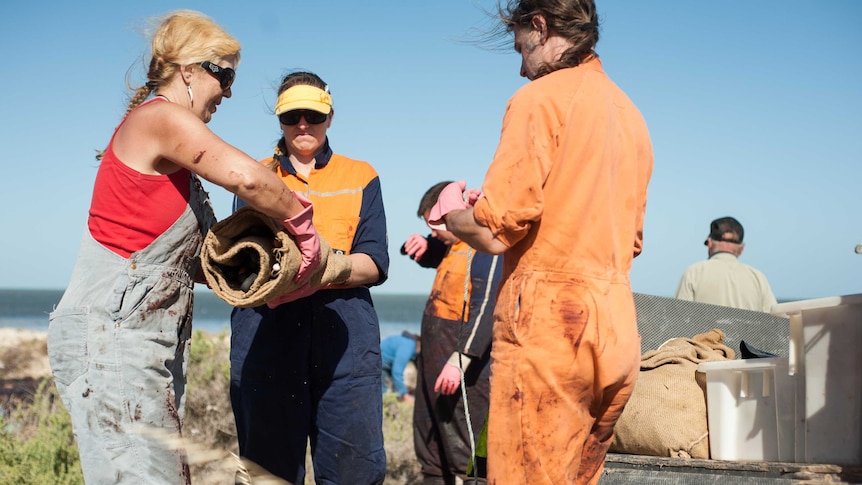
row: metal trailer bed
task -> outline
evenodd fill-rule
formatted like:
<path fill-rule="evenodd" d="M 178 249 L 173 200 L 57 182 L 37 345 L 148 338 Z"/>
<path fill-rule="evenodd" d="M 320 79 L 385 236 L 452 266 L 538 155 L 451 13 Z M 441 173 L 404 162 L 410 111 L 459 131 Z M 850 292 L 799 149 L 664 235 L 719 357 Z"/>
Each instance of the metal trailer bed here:
<path fill-rule="evenodd" d="M 690 459 L 609 453 L 606 459 L 604 472 L 598 485 L 649 484 L 675 485 L 733 484 L 748 485 L 808 484 L 821 483 L 839 484 L 846 483 L 862 483 L 862 466 L 844 466 L 825 464 Z M 725 334 L 725 343 L 739 354 L 740 340 L 760 350 L 780 356 L 787 356 L 789 349 L 789 320 L 771 314 L 690 302 L 651 295 L 635 293 L 639 332 L 642 338 L 641 353 L 657 348 L 670 338 L 690 337 L 719 327 Z"/>

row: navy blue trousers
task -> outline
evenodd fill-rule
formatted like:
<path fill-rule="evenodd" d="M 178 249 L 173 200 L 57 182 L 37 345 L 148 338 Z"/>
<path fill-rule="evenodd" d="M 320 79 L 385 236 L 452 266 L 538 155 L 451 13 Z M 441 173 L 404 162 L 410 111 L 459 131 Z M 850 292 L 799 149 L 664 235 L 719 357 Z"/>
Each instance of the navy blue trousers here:
<path fill-rule="evenodd" d="M 307 444 L 310 440 L 315 480 L 316 484 L 365 485 L 382 483 L 385 475 L 386 462 L 382 432 L 381 366 L 379 324 L 368 289 L 326 290 L 297 301 L 284 304 L 270 311 L 266 306 L 248 309 L 234 309 L 231 318 L 231 401 L 235 418 L 241 456 L 266 469 L 269 473 L 294 483 L 304 483 Z"/>

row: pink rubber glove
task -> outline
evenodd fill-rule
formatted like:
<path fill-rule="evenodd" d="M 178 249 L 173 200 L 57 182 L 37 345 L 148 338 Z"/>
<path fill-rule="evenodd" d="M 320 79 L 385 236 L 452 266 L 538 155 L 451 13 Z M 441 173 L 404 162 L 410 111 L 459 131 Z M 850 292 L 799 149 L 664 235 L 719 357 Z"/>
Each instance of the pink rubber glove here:
<path fill-rule="evenodd" d="M 462 210 L 471 207 L 464 199 L 464 191 L 466 187 L 466 182 L 462 180 L 457 182 L 453 182 L 446 186 L 441 192 L 436 203 L 429 212 L 428 225 L 433 229 L 437 229 L 446 230 L 445 221 L 445 216 L 450 212 L 456 210 Z"/>
<path fill-rule="evenodd" d="M 425 253 L 428 247 L 428 242 L 426 238 L 418 234 L 412 234 L 403 245 L 404 253 L 414 260 L 418 261 Z"/>
<path fill-rule="evenodd" d="M 460 369 L 456 366 L 448 363 L 445 364 L 438 377 L 435 384 L 434 391 L 446 395 L 454 394 L 460 386 Z"/>
<path fill-rule="evenodd" d="M 468 189 L 464 192 L 467 204 L 472 208 L 478 200 L 485 196 L 480 189 Z"/>
<path fill-rule="evenodd" d="M 321 260 L 319 236 L 312 222 L 313 214 L 313 208 L 310 200 L 298 192 L 292 191 L 297 200 L 306 208 L 298 214 L 281 222 L 283 226 L 293 236 L 301 253 L 302 261 L 295 277 L 295 281 L 300 281 L 309 277 L 312 273 L 320 264 Z"/>
<path fill-rule="evenodd" d="M 266 304 L 271 310 L 282 304 L 286 303 L 309 296 L 317 291 L 321 287 L 313 288 L 307 283 L 299 288 L 267 302 Z"/>

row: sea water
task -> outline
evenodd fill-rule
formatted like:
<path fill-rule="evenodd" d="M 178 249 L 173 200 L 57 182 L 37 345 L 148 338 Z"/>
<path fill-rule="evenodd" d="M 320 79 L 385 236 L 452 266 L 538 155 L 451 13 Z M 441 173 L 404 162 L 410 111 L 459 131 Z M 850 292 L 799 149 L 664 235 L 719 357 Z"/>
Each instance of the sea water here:
<path fill-rule="evenodd" d="M 63 294 L 63 290 L 16 290 L 0 289 L 0 327 L 47 331 L 48 327 L 48 315 Z M 381 339 L 407 330 L 418 334 L 427 295 L 418 295 L 376 294 L 372 289 L 372 297 L 380 323 Z M 231 307 L 209 290 L 196 290 L 193 318 L 193 328 L 212 333 L 229 333 Z"/>

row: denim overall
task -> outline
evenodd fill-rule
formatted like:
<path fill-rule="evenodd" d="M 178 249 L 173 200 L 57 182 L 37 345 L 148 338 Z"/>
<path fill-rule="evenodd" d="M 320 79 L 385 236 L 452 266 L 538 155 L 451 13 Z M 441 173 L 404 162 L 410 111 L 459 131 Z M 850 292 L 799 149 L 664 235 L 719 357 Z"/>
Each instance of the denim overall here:
<path fill-rule="evenodd" d="M 184 410 L 186 374 L 192 328 L 193 278 L 203 237 L 216 220 L 207 194 L 194 174 L 190 174 L 189 205 L 175 223 L 145 248 L 125 258 L 103 247 L 86 230 L 69 286 L 49 317 L 48 354 L 57 389 L 71 417 L 86 484 L 190 484 L 189 470 L 182 453 L 165 445 L 164 437 L 179 437 Z"/>

